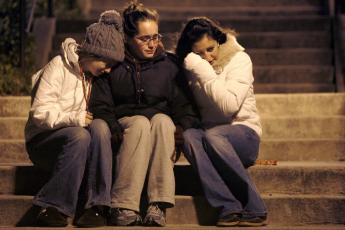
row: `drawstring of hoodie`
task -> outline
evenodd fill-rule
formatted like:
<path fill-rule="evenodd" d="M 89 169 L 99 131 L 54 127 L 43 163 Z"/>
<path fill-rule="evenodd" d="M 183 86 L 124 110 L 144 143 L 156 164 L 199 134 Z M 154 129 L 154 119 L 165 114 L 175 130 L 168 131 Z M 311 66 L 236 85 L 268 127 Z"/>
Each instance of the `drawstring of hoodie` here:
<path fill-rule="evenodd" d="M 82 66 L 79 66 L 80 74 L 82 78 L 82 83 L 83 93 L 84 99 L 86 103 L 86 111 L 89 112 L 88 107 L 91 94 L 91 89 L 92 83 L 91 78 L 86 78 L 86 77 L 81 67 Z"/>

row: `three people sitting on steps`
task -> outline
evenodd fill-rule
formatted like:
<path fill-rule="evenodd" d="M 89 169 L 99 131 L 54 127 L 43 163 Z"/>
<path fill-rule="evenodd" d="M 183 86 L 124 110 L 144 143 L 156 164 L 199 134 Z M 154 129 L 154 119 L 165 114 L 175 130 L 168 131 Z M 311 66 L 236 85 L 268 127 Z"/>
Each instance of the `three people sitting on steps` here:
<path fill-rule="evenodd" d="M 26 147 L 30 158 L 35 166 L 50 173 L 50 178 L 33 199 L 33 204 L 40 209 L 35 222 L 38 226 L 55 227 L 68 226 L 67 217 L 74 217 L 74 225 L 81 227 L 98 227 L 107 225 L 122 226 L 166 226 L 166 209 L 175 206 L 175 181 L 173 167 L 178 157 L 175 150 L 176 146 L 180 146 L 199 177 L 207 201 L 220 211 L 217 226 L 261 226 L 265 224 L 267 210 L 246 170 L 257 159 L 261 130 L 260 120 L 256 110 L 253 86 L 252 64 L 250 58 L 236 41 L 235 34 L 220 27 L 209 18 L 195 18 L 188 21 L 182 32 L 177 45 L 176 55 L 165 51 L 159 33 L 159 19 L 157 11 L 145 7 L 141 4 L 132 2 L 124 10 L 122 16 L 114 10 L 102 12 L 98 22 L 87 27 L 84 42 L 80 45 L 68 37 L 62 44 L 62 53 L 54 58 L 33 77 L 34 83 L 31 108 L 25 130 Z M 143 198 L 148 204 L 144 207 L 142 202 Z"/>

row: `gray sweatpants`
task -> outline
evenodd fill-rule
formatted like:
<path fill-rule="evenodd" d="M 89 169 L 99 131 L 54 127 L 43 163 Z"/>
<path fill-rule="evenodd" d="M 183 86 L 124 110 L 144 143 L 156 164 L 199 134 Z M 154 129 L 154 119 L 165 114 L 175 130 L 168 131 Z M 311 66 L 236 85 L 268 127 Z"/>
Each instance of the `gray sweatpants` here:
<path fill-rule="evenodd" d="M 140 200 L 145 181 L 147 178 L 147 188 L 148 202 L 163 202 L 170 206 L 174 206 L 174 201 L 175 185 L 173 169 L 173 157 L 175 150 L 174 132 L 176 128 L 169 116 L 162 114 L 157 114 L 150 120 L 140 115 L 122 118 L 118 120 L 124 130 L 124 135 L 122 144 L 116 157 L 115 172 L 115 179 L 112 190 L 111 197 L 111 206 L 115 208 L 124 208 L 139 211 Z"/>

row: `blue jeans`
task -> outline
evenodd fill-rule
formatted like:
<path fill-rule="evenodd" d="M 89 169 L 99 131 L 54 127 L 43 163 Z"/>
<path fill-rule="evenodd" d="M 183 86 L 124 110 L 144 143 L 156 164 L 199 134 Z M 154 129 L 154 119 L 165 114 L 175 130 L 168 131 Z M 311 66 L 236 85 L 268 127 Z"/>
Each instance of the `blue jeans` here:
<path fill-rule="evenodd" d="M 204 191 L 205 196 L 210 205 L 220 210 L 219 218 L 223 217 L 231 213 L 242 213 L 243 215 L 258 216 L 264 216 L 267 214 L 266 207 L 248 173 L 246 168 L 254 164 L 258 154 L 260 139 L 258 135 L 250 128 L 243 125 L 220 125 L 207 130 L 197 129 L 189 129 L 184 132 L 184 152 L 186 157 L 198 174 Z"/>
<path fill-rule="evenodd" d="M 101 205 L 110 206 L 110 194 L 112 182 L 112 163 L 111 136 L 110 131 L 107 125 L 103 120 L 95 119 L 88 128 L 78 127 L 68 127 L 40 134 L 36 136 L 29 142 L 26 145 L 29 156 L 35 166 L 52 174 L 50 179 L 41 189 L 35 197 L 33 201 L 34 204 L 43 207 L 55 207 L 61 212 L 68 216 L 72 216 L 75 212 L 78 199 L 78 193 L 84 177 L 85 183 L 85 188 L 86 200 L 85 209 L 97 205 Z"/>

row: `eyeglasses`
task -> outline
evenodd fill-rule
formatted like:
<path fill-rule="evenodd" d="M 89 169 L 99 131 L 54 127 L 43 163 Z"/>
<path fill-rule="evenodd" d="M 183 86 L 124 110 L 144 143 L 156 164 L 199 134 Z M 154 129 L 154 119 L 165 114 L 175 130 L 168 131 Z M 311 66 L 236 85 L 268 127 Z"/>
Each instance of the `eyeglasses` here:
<path fill-rule="evenodd" d="M 147 35 L 135 37 L 135 38 L 139 40 L 143 43 L 149 44 L 148 43 L 151 41 L 155 42 L 153 43 L 158 43 L 160 40 L 161 42 L 161 40 L 163 36 L 160 34 L 155 34 L 153 35 Z"/>

